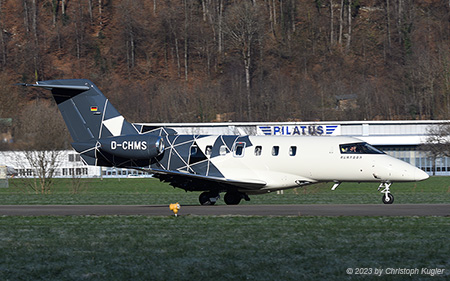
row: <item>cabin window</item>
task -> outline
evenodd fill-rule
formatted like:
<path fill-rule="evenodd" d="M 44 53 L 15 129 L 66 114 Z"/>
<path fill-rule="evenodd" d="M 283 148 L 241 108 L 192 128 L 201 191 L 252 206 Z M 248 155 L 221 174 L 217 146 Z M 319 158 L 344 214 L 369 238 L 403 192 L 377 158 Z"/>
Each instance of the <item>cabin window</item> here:
<path fill-rule="evenodd" d="M 254 152 L 255 156 L 260 156 L 262 152 L 262 146 L 256 146 Z"/>
<path fill-rule="evenodd" d="M 208 157 L 209 156 L 212 154 L 212 147 L 213 146 L 210 145 L 206 146 L 205 153 Z"/>
<path fill-rule="evenodd" d="M 289 155 L 291 156 L 295 156 L 297 152 L 297 147 L 295 146 L 291 146 L 289 150 Z"/>
<path fill-rule="evenodd" d="M 279 152 L 279 146 L 273 146 L 272 149 L 272 156 L 278 156 Z"/>
<path fill-rule="evenodd" d="M 243 157 L 244 153 L 244 151 L 246 143 L 244 142 L 239 142 L 234 145 L 233 155 L 236 157 Z"/>
<path fill-rule="evenodd" d="M 193 156 L 197 154 L 198 147 L 196 145 L 192 145 L 194 146 L 191 146 L 190 151 L 190 155 Z"/>
<path fill-rule="evenodd" d="M 219 154 L 223 156 L 224 155 L 226 155 L 227 151 L 227 147 L 224 145 L 222 145 L 219 150 Z"/>
<path fill-rule="evenodd" d="M 196 163 L 207 159 L 207 158 L 203 152 L 200 149 L 196 143 L 194 143 L 190 148 L 190 155 L 188 163 L 191 165 Z"/>
<path fill-rule="evenodd" d="M 340 146 L 340 150 L 341 154 L 383 154 L 385 153 L 368 144 L 363 142 L 360 143 L 341 144 Z"/>

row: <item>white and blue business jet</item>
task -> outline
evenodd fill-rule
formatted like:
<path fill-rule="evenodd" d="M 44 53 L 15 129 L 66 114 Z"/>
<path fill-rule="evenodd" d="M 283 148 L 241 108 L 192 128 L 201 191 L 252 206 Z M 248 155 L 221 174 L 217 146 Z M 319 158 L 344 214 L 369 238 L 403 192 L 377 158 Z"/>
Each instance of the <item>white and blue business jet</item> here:
<path fill-rule="evenodd" d="M 242 199 L 249 200 L 249 195 L 261 194 L 323 182 L 333 182 L 333 191 L 343 182 L 378 182 L 381 190 L 383 203 L 390 204 L 395 200 L 389 189 L 393 182 L 406 182 L 421 181 L 430 177 L 425 172 L 405 162 L 389 156 L 365 142 L 351 137 L 303 136 L 250 136 L 228 135 L 182 135 L 163 127 L 147 130 L 144 126 L 130 123 L 111 105 L 109 101 L 91 81 L 83 79 L 41 81 L 34 84 L 21 84 L 50 90 L 61 112 L 73 140 L 72 146 L 81 156 L 86 165 L 116 167 L 143 170 L 153 173 L 155 177 L 175 187 L 190 191 L 202 191 L 199 197 L 200 205 L 212 205 L 217 201 L 220 193 L 225 192 L 224 200 L 226 204 L 233 205 L 239 204 Z"/>

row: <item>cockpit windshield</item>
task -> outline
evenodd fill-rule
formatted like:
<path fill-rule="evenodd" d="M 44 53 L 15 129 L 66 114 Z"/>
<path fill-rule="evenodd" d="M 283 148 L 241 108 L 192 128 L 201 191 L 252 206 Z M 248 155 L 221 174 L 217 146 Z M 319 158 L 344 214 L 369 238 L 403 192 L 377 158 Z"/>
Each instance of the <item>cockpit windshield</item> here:
<path fill-rule="evenodd" d="M 386 154 L 367 143 L 361 142 L 359 143 L 341 144 L 340 146 L 340 150 L 341 154 Z"/>

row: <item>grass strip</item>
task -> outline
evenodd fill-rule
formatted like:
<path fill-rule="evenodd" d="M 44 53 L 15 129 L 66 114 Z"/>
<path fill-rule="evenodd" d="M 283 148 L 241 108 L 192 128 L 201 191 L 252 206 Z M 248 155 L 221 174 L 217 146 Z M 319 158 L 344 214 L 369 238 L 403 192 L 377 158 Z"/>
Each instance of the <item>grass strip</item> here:
<path fill-rule="evenodd" d="M 179 217 L 108 216 L 104 217 L 0 217 L 0 280 L 201 280 L 301 280 L 340 280 L 351 277 L 358 279 L 375 276 L 351 276 L 346 273 L 347 268 L 439 268 L 447 270 L 440 277 L 448 278 L 450 269 L 450 245 L 447 238 L 449 232 L 450 218 L 442 217 L 373 217 L 367 218 L 349 217 L 207 217 L 185 216 Z M 418 274 L 411 276 L 413 280 L 422 280 L 430 276 Z M 385 275 L 384 278 L 406 278 L 401 275 Z"/>
<path fill-rule="evenodd" d="M 10 188 L 0 188 L 0 205 L 35 204 L 136 204 L 140 205 L 155 204 L 166 204 L 178 202 L 185 205 L 192 204 L 198 204 L 198 197 L 201 192 L 186 192 L 180 189 L 175 189 L 168 184 L 162 183 L 155 179 L 56 179 L 49 194 L 37 194 L 29 188 L 31 179 L 14 179 L 10 181 Z M 378 183 L 343 183 L 336 191 L 330 191 L 332 183 L 322 183 L 301 188 L 287 190 L 281 195 L 273 193 L 263 195 L 251 196 L 251 201 L 247 202 L 243 201 L 241 204 L 351 204 L 381 204 L 382 193 L 377 192 Z M 395 204 L 412 204 L 416 203 L 441 204 L 450 202 L 450 177 L 432 177 L 426 181 L 414 183 L 393 183 L 391 190 L 395 197 Z M 217 204 L 224 204 L 223 200 L 219 200 Z"/>

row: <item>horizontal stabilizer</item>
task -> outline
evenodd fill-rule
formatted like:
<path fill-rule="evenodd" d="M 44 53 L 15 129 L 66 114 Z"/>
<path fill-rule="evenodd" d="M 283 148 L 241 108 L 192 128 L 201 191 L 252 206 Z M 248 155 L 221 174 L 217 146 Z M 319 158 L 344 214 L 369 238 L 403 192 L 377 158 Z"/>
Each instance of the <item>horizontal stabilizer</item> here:
<path fill-rule="evenodd" d="M 39 87 L 44 88 L 49 90 L 54 89 L 60 89 L 73 90 L 86 91 L 90 89 L 90 87 L 86 85 L 67 85 L 47 84 L 39 84 L 37 83 L 35 84 L 19 83 L 15 85 L 21 86 L 32 87 Z"/>

